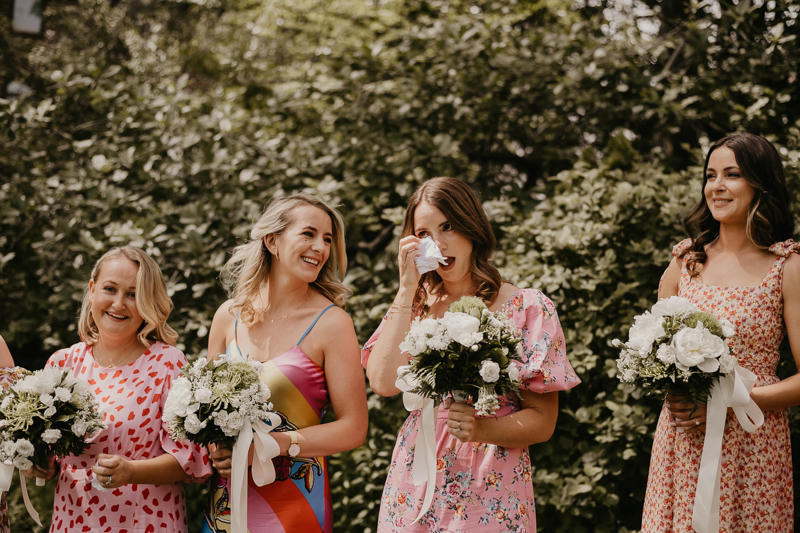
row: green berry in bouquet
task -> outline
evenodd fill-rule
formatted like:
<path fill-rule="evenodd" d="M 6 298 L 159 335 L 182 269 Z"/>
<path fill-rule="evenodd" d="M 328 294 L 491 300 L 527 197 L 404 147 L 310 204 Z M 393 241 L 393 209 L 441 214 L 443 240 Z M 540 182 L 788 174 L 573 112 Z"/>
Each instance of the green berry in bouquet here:
<path fill-rule="evenodd" d="M 413 376 L 415 385 L 412 392 L 440 403 L 446 394 L 463 392 L 472 397 L 477 414 L 481 416 L 494 415 L 499 406 L 499 396 L 507 396 L 513 393 L 519 395 L 519 367 L 516 363 L 522 361 L 522 338 L 514 323 L 503 311 L 491 312 L 480 298 L 466 295 L 450 305 L 444 316 L 438 319 L 416 317 L 399 348 L 411 356 L 407 373 Z"/>
<path fill-rule="evenodd" d="M 86 390 L 84 383 L 73 377 L 69 372 L 50 367 L 34 372 L 24 371 L 23 377 L 3 393 L 0 402 L 0 461 L 25 471 L 33 466 L 47 471 L 50 457 L 82 454 L 88 445 L 86 439 L 105 427 L 102 421 L 103 415 L 91 393 Z"/>

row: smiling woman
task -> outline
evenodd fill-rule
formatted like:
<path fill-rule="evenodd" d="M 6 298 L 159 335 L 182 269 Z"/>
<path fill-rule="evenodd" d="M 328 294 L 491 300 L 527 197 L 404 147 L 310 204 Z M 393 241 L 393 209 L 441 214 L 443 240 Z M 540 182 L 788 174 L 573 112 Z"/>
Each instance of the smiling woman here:
<path fill-rule="evenodd" d="M 29 477 L 58 478 L 51 531 L 72 532 L 90 530 L 139 531 L 150 530 L 187 532 L 183 482 L 202 481 L 211 473 L 206 452 L 202 447 L 172 441 L 160 416 L 172 380 L 178 377 L 186 360 L 182 352 L 173 346 L 178 334 L 166 323 L 172 306 L 162 274 L 157 264 L 143 251 L 130 245 L 110 250 L 96 262 L 84 294 L 78 329 L 82 342 L 52 354 L 47 365 L 68 371 L 85 383 L 104 412 L 103 421 L 107 427 L 96 434 L 83 454 L 61 458 L 46 471 L 35 468 L 23 473 Z M 104 508 L 126 510 L 132 507 L 148 506 L 150 513 L 102 512 Z M 96 505 L 84 504 L 82 516 L 75 515 L 73 506 L 81 507 L 84 498 Z"/>
<path fill-rule="evenodd" d="M 251 230 L 250 241 L 237 248 L 226 266 L 232 298 L 221 306 L 214 317 L 209 337 L 209 358 L 225 352 L 263 362 L 261 378 L 272 390 L 270 400 L 283 423 L 272 433 L 280 448 L 280 455 L 273 460 L 277 475 L 275 482 L 259 488 L 248 471 L 247 527 L 250 532 L 290 533 L 332 532 L 333 520 L 326 456 L 360 446 L 365 439 L 367 427 L 366 391 L 358 356 L 358 344 L 351 319 L 343 309 L 348 290 L 341 282 L 347 267 L 341 214 L 314 196 L 299 194 L 274 200 Z M 231 473 L 231 449 L 210 445 L 210 455 L 218 475 L 213 478 L 208 509 L 203 526 L 203 532 L 229 532 L 232 502 L 228 483 Z M 331 404 L 336 416 L 335 422 L 321 424 L 326 405 Z"/>
<path fill-rule="evenodd" d="M 764 424 L 752 432 L 746 432 L 732 413 L 726 417 L 722 439 L 722 460 L 718 472 L 719 531 L 788 533 L 794 529 L 791 449 L 786 408 L 800 405 L 800 374 L 781 380 L 776 376 L 780 344 L 786 334 L 796 363 L 800 367 L 800 246 L 791 239 L 795 228 L 779 152 L 765 139 L 748 133 L 724 138 L 711 145 L 705 164 L 702 197 L 683 221 L 690 237 L 673 248 L 673 259 L 662 278 L 658 299 L 681 295 L 702 310 L 732 323 L 736 333 L 725 340 L 738 364 L 758 378 L 749 396 L 764 412 Z M 701 460 L 705 462 L 704 447 L 708 411 L 705 404 L 692 404 L 685 396 L 669 395 L 661 412 L 654 440 L 641 530 L 647 533 L 706 531 L 705 504 L 694 508 L 697 491 L 704 500 L 703 485 L 713 487 L 714 471 L 709 472 L 710 479 L 699 479 Z M 708 423 L 713 427 L 714 413 Z"/>

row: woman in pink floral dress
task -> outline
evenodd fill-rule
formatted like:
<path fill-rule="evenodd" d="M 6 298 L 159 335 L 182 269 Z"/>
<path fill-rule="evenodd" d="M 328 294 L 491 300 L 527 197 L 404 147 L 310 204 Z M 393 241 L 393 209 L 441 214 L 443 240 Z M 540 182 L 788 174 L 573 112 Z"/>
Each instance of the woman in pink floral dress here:
<path fill-rule="evenodd" d="M 0 336 L 0 391 L 8 388 L 16 382 L 22 375 L 20 368 L 15 366 L 12 356 L 2 336 Z M 10 533 L 10 528 L 7 501 L 5 491 L 0 494 L 0 533 Z"/>
<path fill-rule="evenodd" d="M 787 533 L 794 530 L 791 448 L 786 408 L 800 404 L 800 374 L 780 381 L 776 375 L 781 341 L 787 333 L 795 360 L 800 367 L 800 245 L 791 240 L 794 228 L 780 157 L 774 147 L 763 138 L 747 133 L 724 138 L 712 145 L 705 163 L 702 198 L 683 221 L 690 237 L 673 248 L 674 257 L 661 281 L 659 299 L 677 295 L 687 298 L 703 310 L 734 323 L 736 335 L 727 342 L 739 365 L 755 373 L 758 380 L 750 395 L 764 413 L 765 423 L 752 434 L 743 430 L 733 413 L 728 412 L 723 440 L 720 491 L 720 530 L 728 533 L 751 532 Z M 668 397 L 662 410 L 654 440 L 643 518 L 643 532 L 691 533 L 696 484 L 705 435 L 706 406 L 689 404 L 683 397 Z"/>
<path fill-rule="evenodd" d="M 408 363 L 408 355 L 398 349 L 414 316 L 441 317 L 451 303 L 464 295 L 475 295 L 483 299 L 491 311 L 505 310 L 523 333 L 524 363 L 520 366 L 521 398 L 503 398 L 496 417 L 477 417 L 472 406 L 447 400 L 438 409 L 436 424 L 436 486 L 431 507 L 419 521 L 414 523 L 422 507 L 426 484 L 415 486 L 411 473 L 419 424 L 419 411 L 412 412 L 402 428 L 394 450 L 380 510 L 378 532 L 458 532 L 469 533 L 496 532 L 535 533 L 536 527 L 529 445 L 548 440 L 554 431 L 558 410 L 558 393 L 580 383 L 566 356 L 563 333 L 553 303 L 537 289 L 519 289 L 503 281 L 490 260 L 496 241 L 475 191 L 454 178 L 435 178 L 418 187 L 408 206 L 399 249 L 400 288 L 386 317 L 361 353 L 373 391 L 384 396 L 397 394 L 397 368 Z M 431 236 L 447 262 L 420 277 L 414 262 L 421 239 Z"/>

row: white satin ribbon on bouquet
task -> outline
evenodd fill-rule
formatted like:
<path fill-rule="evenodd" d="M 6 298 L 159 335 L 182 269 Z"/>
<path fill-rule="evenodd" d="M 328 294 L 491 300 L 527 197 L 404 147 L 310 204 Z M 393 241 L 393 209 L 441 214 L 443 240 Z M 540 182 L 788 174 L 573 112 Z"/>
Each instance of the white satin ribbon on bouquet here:
<path fill-rule="evenodd" d="M 756 381 L 756 376 L 752 372 L 737 365 L 734 370 L 720 378 L 713 386 L 707 407 L 706 434 L 700 463 L 692 521 L 692 526 L 697 533 L 719 533 L 721 458 L 723 436 L 728 407 L 732 408 L 742 428 L 751 433 L 758 429 L 764 422 L 763 412 L 751 398 L 750 393 Z"/>
<path fill-rule="evenodd" d="M 406 409 L 410 412 L 420 409 L 420 422 L 416 440 L 415 453 L 412 468 L 412 477 L 415 487 L 427 482 L 423 504 L 419 514 L 414 523 L 420 520 L 430 507 L 434 493 L 436 481 L 436 471 L 435 420 L 434 403 L 432 399 L 423 397 L 410 391 L 417 386 L 418 380 L 411 374 L 406 374 L 410 368 L 407 364 L 397 369 L 398 377 L 395 384 L 403 393 L 403 402 Z"/>
<path fill-rule="evenodd" d="M 232 453 L 231 478 L 231 533 L 247 533 L 247 471 L 249 450 L 251 441 L 254 445 L 254 456 L 251 471 L 255 485 L 262 486 L 274 482 L 276 476 L 272 459 L 280 455 L 280 447 L 270 432 L 274 431 L 282 422 L 278 414 L 270 413 L 266 421 L 258 421 L 253 425 L 246 419 L 235 443 Z"/>
<path fill-rule="evenodd" d="M 6 492 L 10 489 L 13 478 L 15 467 L 4 463 L 0 462 L 0 491 Z M 42 526 L 39 515 L 37 511 L 32 504 L 29 497 L 27 489 L 25 476 L 20 473 L 21 490 L 25 506 L 29 514 L 39 526 Z M 44 482 L 43 478 L 37 478 L 37 485 L 39 485 L 38 479 L 40 479 Z"/>

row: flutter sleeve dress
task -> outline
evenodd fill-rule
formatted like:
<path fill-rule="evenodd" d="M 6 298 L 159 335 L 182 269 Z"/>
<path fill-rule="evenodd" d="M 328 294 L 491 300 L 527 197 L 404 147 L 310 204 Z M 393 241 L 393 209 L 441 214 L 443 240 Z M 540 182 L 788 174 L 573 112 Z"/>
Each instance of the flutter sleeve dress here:
<path fill-rule="evenodd" d="M 794 529 L 793 506 L 793 475 L 787 410 L 764 411 L 765 422 L 754 433 L 748 433 L 739 424 L 734 414 L 729 412 L 726 420 L 722 446 L 720 492 L 720 531 L 730 533 L 791 533 Z M 678 295 L 688 299 L 703 311 L 730 321 L 735 326 L 735 335 L 726 341 L 739 365 L 757 375 L 756 387 L 779 382 L 776 372 L 779 361 L 779 347 L 786 333 L 783 317 L 782 281 L 784 264 L 791 253 L 800 253 L 800 245 L 791 240 L 775 244 L 768 249 L 777 257 L 759 286 L 733 287 L 711 286 L 693 281 L 686 266 L 691 257 L 691 239 L 686 239 L 673 248 L 673 256 L 683 259 Z M 671 427 L 667 408 L 662 408 L 653 443 L 642 523 L 643 533 L 693 533 L 692 518 L 698 474 L 706 431 L 684 434 Z"/>
<path fill-rule="evenodd" d="M 95 361 L 91 346 L 81 343 L 55 353 L 48 361 L 49 366 L 70 371 L 74 377 L 86 383 L 88 389 L 95 397 L 104 414 L 103 420 L 108 428 L 100 431 L 89 440 L 91 444 L 82 455 L 61 458 L 61 468 L 56 488 L 50 533 L 81 533 L 85 531 L 123 533 L 175 532 L 184 533 L 188 531 L 183 483 L 158 485 L 146 484 L 128 484 L 109 490 L 100 490 L 92 483 L 95 478 L 92 468 L 99 453 L 118 455 L 130 460 L 150 459 L 165 453 L 172 454 L 193 482 L 204 481 L 212 472 L 206 449 L 190 443 L 173 441 L 161 416 L 172 380 L 177 378 L 186 361 L 183 353 L 174 347 L 157 341 L 134 362 L 118 368 L 104 368 Z"/>
<path fill-rule="evenodd" d="M 531 461 L 527 448 L 508 448 L 482 443 L 462 443 L 446 432 L 447 410 L 439 405 L 436 423 L 436 488 L 431 507 L 419 522 L 413 523 L 422 507 L 426 485 L 415 486 L 412 479 L 412 467 L 421 411 L 412 411 L 401 429 L 394 449 L 380 508 L 378 533 L 401 532 L 496 533 L 501 532 L 536 533 L 536 525 Z M 523 389 L 538 393 L 567 390 L 581 383 L 567 358 L 564 337 L 554 304 L 539 290 L 525 289 L 515 292 L 506 305 L 507 312 L 522 333 L 524 353 L 520 371 Z M 502 397 L 496 416 L 501 417 L 517 411 L 521 408 L 516 397 Z M 385 318 L 362 350 L 362 364 L 366 367 L 372 349 L 385 323 Z"/>

